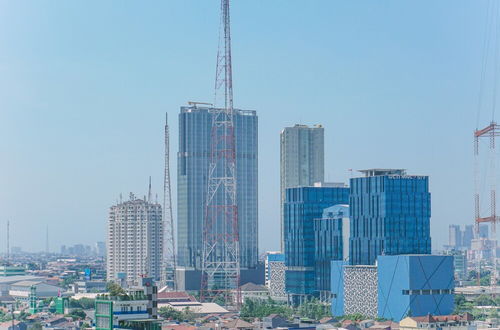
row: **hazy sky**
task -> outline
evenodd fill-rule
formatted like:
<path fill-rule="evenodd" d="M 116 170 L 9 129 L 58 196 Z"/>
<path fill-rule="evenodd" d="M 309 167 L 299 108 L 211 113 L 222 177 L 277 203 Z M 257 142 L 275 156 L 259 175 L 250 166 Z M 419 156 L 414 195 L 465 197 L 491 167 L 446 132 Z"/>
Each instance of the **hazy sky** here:
<path fill-rule="evenodd" d="M 45 249 L 45 225 L 50 227 L 50 250 L 59 251 L 60 244 L 92 243 L 105 239 L 108 208 L 123 193 L 147 194 L 148 175 L 153 177 L 153 188 L 161 198 L 163 159 L 163 123 L 165 110 L 170 116 L 173 189 L 175 199 L 176 183 L 176 161 L 179 107 L 190 101 L 212 101 L 219 18 L 219 0 L 137 1 L 0 1 L 0 234 L 1 252 L 5 250 L 6 221 L 11 220 L 11 245 L 34 251 Z M 475 129 L 487 2 L 474 0 L 352 1 L 320 0 L 234 0 L 232 5 L 233 61 L 235 106 L 259 111 L 259 226 L 261 250 L 277 249 L 279 245 L 279 133 L 282 128 L 297 123 L 325 125 L 326 178 L 330 181 L 346 181 L 349 177 L 349 169 L 380 167 L 408 168 L 409 174 L 429 175 L 432 195 L 432 235 L 434 249 L 447 242 L 449 223 L 473 223 L 473 170 L 472 133 Z M 488 124 L 490 117 L 483 115 L 479 126 Z"/>

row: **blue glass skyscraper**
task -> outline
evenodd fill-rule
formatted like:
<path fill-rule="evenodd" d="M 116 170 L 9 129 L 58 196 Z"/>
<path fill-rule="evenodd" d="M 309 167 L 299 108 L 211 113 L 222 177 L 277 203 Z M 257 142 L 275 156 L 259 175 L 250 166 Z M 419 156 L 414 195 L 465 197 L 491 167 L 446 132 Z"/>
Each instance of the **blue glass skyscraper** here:
<path fill-rule="evenodd" d="M 349 255 L 349 243 L 350 229 L 349 206 L 341 204 L 332 206 L 324 209 L 322 217 L 314 220 L 315 248 L 315 272 L 316 290 L 319 291 L 320 298 L 325 299 L 330 299 L 331 291 L 331 270 L 331 260 L 347 260 Z"/>
<path fill-rule="evenodd" d="M 350 241 L 350 265 L 373 265 L 379 255 L 422 254 L 430 254 L 431 250 L 430 225 L 431 207 L 431 199 L 428 176 L 422 176 L 406 175 L 405 170 L 395 169 L 372 169 L 361 171 L 366 177 L 354 178 L 350 179 L 351 192 L 350 197 L 351 234 Z"/>
<path fill-rule="evenodd" d="M 206 198 L 211 135 L 212 115 L 211 108 L 194 105 L 182 107 L 179 116 L 178 188 L 178 219 L 177 223 L 178 265 L 187 269 L 201 270 L 203 226 Z M 255 111 L 235 109 L 236 172 L 240 246 L 240 267 L 245 268 L 255 268 L 258 261 L 258 215 L 257 211 L 258 185 L 258 119 Z M 199 279 L 195 281 L 199 284 Z"/>
<path fill-rule="evenodd" d="M 314 231 L 314 220 L 322 217 L 324 208 L 339 204 L 347 204 L 349 197 L 349 189 L 342 184 L 333 186 L 298 187 L 286 189 L 286 194 L 284 206 L 285 252 L 285 263 L 287 267 L 286 276 L 286 290 L 293 298 L 295 302 L 299 299 L 304 296 L 315 294 L 316 289 L 315 282 L 315 251 L 316 245 Z"/>

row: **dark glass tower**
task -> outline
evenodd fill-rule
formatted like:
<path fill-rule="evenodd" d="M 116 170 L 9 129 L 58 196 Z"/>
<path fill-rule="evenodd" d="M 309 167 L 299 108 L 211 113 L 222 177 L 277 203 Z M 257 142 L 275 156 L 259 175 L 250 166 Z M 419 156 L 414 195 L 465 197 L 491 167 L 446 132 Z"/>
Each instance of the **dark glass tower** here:
<path fill-rule="evenodd" d="M 399 169 L 373 169 L 361 171 L 366 177 L 354 178 L 350 179 L 350 216 L 351 220 L 350 255 L 350 265 L 373 265 L 379 255 L 424 254 L 431 254 L 430 222 L 431 210 L 431 199 L 428 176 L 422 176 L 406 175 L 406 171 Z"/>
<path fill-rule="evenodd" d="M 178 266 L 201 270 L 203 230 L 207 187 L 208 168 L 210 159 L 210 142 L 212 118 L 211 108 L 195 106 L 182 107 L 179 116 L 179 141 L 178 164 L 178 223 L 177 227 L 178 253 Z M 258 257 L 258 200 L 258 145 L 258 119 L 255 111 L 235 109 L 236 170 L 237 174 L 237 197 L 239 221 L 240 263 L 241 268 L 253 268 L 257 265 Z"/>

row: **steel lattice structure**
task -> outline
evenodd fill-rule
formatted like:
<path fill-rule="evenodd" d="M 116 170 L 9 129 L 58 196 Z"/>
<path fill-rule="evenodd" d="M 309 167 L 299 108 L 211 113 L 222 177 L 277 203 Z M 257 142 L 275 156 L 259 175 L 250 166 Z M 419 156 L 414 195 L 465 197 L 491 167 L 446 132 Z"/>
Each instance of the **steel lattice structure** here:
<path fill-rule="evenodd" d="M 239 294 L 240 262 L 238 223 L 238 210 L 236 196 L 236 151 L 235 140 L 232 77 L 229 0 L 221 0 L 221 26 L 224 33 L 219 36 L 219 47 L 217 55 L 215 90 L 215 98 L 223 89 L 224 95 L 224 107 L 211 109 L 212 120 L 210 150 L 210 158 L 203 234 L 202 279 L 200 297 L 202 301 L 210 301 L 220 297 L 224 299 L 226 307 L 232 304 L 232 293 L 236 291 L 235 304 L 240 302 Z"/>
<path fill-rule="evenodd" d="M 165 153 L 164 176 L 163 225 L 164 223 L 164 244 L 163 253 L 164 262 L 162 269 L 163 272 L 162 279 L 165 285 L 174 290 L 176 290 L 176 263 L 174 231 L 173 213 L 172 208 L 170 179 L 169 142 L 169 135 L 168 116 L 166 113 L 165 130 Z"/>
<path fill-rule="evenodd" d="M 492 259 L 494 265 L 491 280 L 492 285 L 496 285 L 497 274 L 496 267 L 496 248 L 497 244 L 496 235 L 496 224 L 500 219 L 500 217 L 496 215 L 496 181 L 495 170 L 496 145 L 495 140 L 497 136 L 500 136 L 500 125 L 493 121 L 486 128 L 474 131 L 474 145 L 475 167 L 475 224 L 476 238 L 479 238 L 479 223 L 490 223 L 491 227 L 491 239 L 494 245 L 492 249 L 493 252 Z M 480 201 L 479 176 L 480 178 L 479 167 L 479 140 L 486 137 L 489 141 L 489 176 L 488 180 L 490 188 L 490 207 L 489 214 L 485 216 L 482 216 Z M 478 286 L 480 282 L 480 268 L 481 262 L 480 258 L 477 258 L 477 262 Z"/>

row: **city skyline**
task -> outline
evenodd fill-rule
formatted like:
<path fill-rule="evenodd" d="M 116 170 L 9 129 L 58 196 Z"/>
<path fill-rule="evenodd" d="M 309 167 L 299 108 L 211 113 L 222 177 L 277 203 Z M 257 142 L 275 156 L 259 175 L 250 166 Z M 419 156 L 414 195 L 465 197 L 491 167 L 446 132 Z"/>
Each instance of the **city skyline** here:
<path fill-rule="evenodd" d="M 259 110 L 260 124 L 259 234 L 261 251 L 279 249 L 279 244 L 271 235 L 279 231 L 279 130 L 295 124 L 322 124 L 325 128 L 325 181 L 348 181 L 351 169 L 378 167 L 411 168 L 412 173 L 429 175 L 433 200 L 431 233 L 434 249 L 447 243 L 447 226 L 452 223 L 473 224 L 472 175 L 472 133 L 475 121 L 485 7 L 459 2 L 409 4 L 406 8 L 396 2 L 364 5 L 331 3 L 325 1 L 312 4 L 290 2 L 283 23 L 276 22 L 271 17 L 281 12 L 283 1 L 267 6 L 268 12 L 262 13 L 263 3 L 235 2 L 233 6 L 235 42 L 234 46 L 236 107 Z M 214 59 L 218 7 L 216 3 L 176 2 L 148 7 L 127 6 L 116 8 L 110 4 L 93 4 L 103 11 L 98 14 L 78 4 L 50 5 L 2 3 L 0 13 L 0 40 L 7 46 L 0 58 L 0 109 L 0 148 L 8 158 L 0 167 L 0 206 L 4 212 L 0 233 L 10 219 L 11 246 L 20 246 L 29 251 L 45 249 L 45 239 L 37 236 L 49 226 L 51 251 L 72 243 L 77 232 L 84 244 L 104 240 L 107 208 L 121 193 L 146 192 L 145 179 L 152 174 L 155 192 L 161 192 L 163 157 L 163 114 L 166 109 L 172 117 L 172 155 L 178 151 L 176 112 L 179 105 L 191 100 L 211 101 Z M 203 22 L 179 30 L 179 16 L 188 14 Z M 210 56 L 192 55 L 188 46 L 197 38 Z M 88 22 L 84 17 L 96 14 L 95 27 L 87 31 Z M 106 41 L 116 31 L 116 49 L 109 49 Z M 274 55 L 251 49 L 260 46 L 273 48 Z M 104 17 L 114 12 L 116 27 L 110 26 Z M 449 190 L 459 177 L 464 189 Z M 388 25 L 376 17 L 386 10 Z M 419 31 L 421 19 L 423 14 L 429 26 Z M 444 125 L 455 127 L 451 133 L 442 133 Z M 286 29 L 297 38 L 283 38 Z M 315 56 L 315 63 L 304 59 L 306 55 Z M 252 17 L 257 18 L 261 26 L 252 25 Z M 366 44 L 349 41 L 356 36 Z M 138 18 L 133 25 L 128 25 L 132 16 Z M 182 30 L 184 39 L 173 36 Z M 398 31 L 393 30 L 393 23 L 400 23 Z M 177 172 L 176 163 L 172 162 L 172 173 Z M 26 17 L 33 22 L 29 26 L 24 24 Z M 131 148 L 139 153 L 130 157 Z M 187 68 L 197 73 L 186 75 Z M 359 20 L 351 21 L 355 12 Z M 170 15 L 164 22 L 161 15 Z"/>

